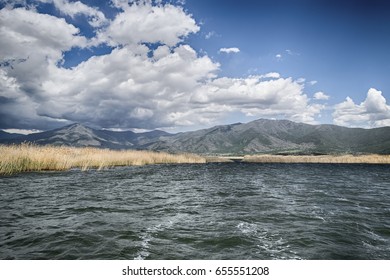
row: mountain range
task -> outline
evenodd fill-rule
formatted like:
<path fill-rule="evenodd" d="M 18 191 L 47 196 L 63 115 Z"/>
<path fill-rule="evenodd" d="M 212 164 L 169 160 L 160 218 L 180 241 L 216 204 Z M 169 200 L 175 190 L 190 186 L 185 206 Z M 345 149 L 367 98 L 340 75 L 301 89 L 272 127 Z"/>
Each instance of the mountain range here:
<path fill-rule="evenodd" d="M 333 125 L 312 125 L 284 120 L 274 120 L 260 119 L 247 123 L 240 123 L 216 126 L 211 128 L 194 131 L 172 134 L 158 130 L 142 133 L 136 133 L 128 131 L 119 132 L 115 131 L 93 129 L 79 124 L 74 124 L 57 129 L 28 135 L 10 134 L 0 130 L 0 143 L 8 144 L 13 143 L 31 142 L 41 145 L 62 145 L 80 147 L 90 146 L 94 147 L 116 149 L 138 149 L 173 152 L 187 152 L 210 155 L 216 155 L 220 154 L 231 155 L 253 154 L 260 153 L 283 154 L 332 154 L 347 153 L 356 154 L 365 153 L 390 154 L 390 127 L 385 127 L 368 129 L 358 128 L 350 128 Z"/>

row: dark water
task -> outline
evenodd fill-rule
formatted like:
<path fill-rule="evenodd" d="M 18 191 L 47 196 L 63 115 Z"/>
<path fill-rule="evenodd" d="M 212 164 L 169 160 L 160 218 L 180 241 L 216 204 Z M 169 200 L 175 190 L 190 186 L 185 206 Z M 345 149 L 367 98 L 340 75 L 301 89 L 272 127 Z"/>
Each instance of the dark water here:
<path fill-rule="evenodd" d="M 390 259 L 390 167 L 375 165 L 277 164 L 250 164 L 228 163 L 224 164 L 183 165 L 162 165 L 116 168 L 111 170 L 82 172 L 78 170 L 48 173 L 32 173 L 0 178 L 0 259 Z"/>

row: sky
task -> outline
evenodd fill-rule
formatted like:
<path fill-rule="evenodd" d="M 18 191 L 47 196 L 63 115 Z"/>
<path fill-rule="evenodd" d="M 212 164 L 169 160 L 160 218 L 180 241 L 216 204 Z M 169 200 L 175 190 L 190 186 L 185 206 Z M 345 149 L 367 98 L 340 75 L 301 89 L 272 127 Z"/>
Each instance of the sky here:
<path fill-rule="evenodd" d="M 53 129 L 77 122 L 95 128 L 141 131 L 159 129 L 171 132 L 178 132 L 210 127 L 216 125 L 250 121 L 261 118 L 282 119 L 311 124 L 328 124 L 368 128 L 390 126 L 390 2 L 385 0 L 214 0 L 202 1 L 196 0 L 144 1 L 108 0 L 0 0 L 0 129 L 15 132 L 29 132 Z"/>

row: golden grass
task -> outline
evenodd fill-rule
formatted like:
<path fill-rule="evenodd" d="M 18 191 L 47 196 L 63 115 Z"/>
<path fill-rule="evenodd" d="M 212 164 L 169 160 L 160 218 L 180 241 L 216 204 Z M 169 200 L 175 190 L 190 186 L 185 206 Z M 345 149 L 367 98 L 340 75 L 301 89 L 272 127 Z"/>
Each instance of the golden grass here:
<path fill-rule="evenodd" d="M 370 155 L 333 155 L 311 156 L 298 156 L 290 155 L 286 156 L 278 155 L 262 155 L 244 156 L 243 161 L 246 162 L 271 163 L 325 163 L 348 164 L 360 163 L 375 164 L 390 164 L 390 155 L 380 155 L 372 154 Z"/>
<path fill-rule="evenodd" d="M 92 168 L 102 169 L 117 166 L 156 164 L 183 163 L 204 163 L 207 161 L 202 157 L 191 154 L 170 154 L 162 152 L 140 151 L 129 150 L 123 151 L 93 148 L 85 148 L 45 146 L 38 146 L 30 144 L 23 144 L 19 145 L 0 145 L 0 175 L 9 175 L 21 172 L 50 170 L 54 171 L 67 170 L 73 168 L 78 168 L 85 170 Z"/>

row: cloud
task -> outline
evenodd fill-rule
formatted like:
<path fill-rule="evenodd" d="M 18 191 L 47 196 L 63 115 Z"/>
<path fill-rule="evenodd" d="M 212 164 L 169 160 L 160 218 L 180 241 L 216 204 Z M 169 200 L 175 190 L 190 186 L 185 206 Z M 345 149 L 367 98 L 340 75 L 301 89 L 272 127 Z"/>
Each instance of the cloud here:
<path fill-rule="evenodd" d="M 4 131 L 8 133 L 12 133 L 28 135 L 29 134 L 43 132 L 40 130 L 36 130 L 32 129 L 34 130 L 18 129 L 5 129 Z"/>
<path fill-rule="evenodd" d="M 276 74 L 272 80 L 263 80 L 264 76 L 253 76 L 243 79 L 234 79 L 225 77 L 216 79 L 198 89 L 191 98 L 194 103 L 205 104 L 215 104 L 227 106 L 232 111 L 236 111 L 241 112 L 249 116 L 268 117 L 280 117 L 304 122 L 315 123 L 315 117 L 323 107 L 317 104 L 309 104 L 309 100 L 303 92 L 303 85 L 295 81 L 291 78 L 279 78 Z"/>
<path fill-rule="evenodd" d="M 53 3 L 54 5 L 62 14 L 67 15 L 73 18 L 79 15 L 83 15 L 87 16 L 89 24 L 93 27 L 100 27 L 108 23 L 108 21 L 103 13 L 95 8 L 90 7 L 86 5 L 79 1 L 74 2 L 70 2 L 67 0 L 39 0 L 40 2 L 49 3 Z"/>
<path fill-rule="evenodd" d="M 286 50 L 280 53 L 278 53 L 274 56 L 275 60 L 279 62 L 284 61 L 285 58 L 288 58 L 288 56 L 299 56 L 300 54 L 296 52 L 294 52 L 288 49 L 286 49 Z"/>
<path fill-rule="evenodd" d="M 180 42 L 191 33 L 196 33 L 200 29 L 193 18 L 184 11 L 182 7 L 169 4 L 155 6 L 148 1 L 135 2 L 131 5 L 116 1 L 116 5 L 122 8 L 123 12 L 118 13 L 108 27 L 98 32 L 98 43 L 107 43 L 112 46 L 135 44 L 142 43 L 160 43 L 170 46 L 174 46 Z"/>
<path fill-rule="evenodd" d="M 96 44 L 105 44 L 113 47 L 106 54 L 93 56 L 68 70 L 60 66 L 66 52 L 75 48 L 86 49 L 92 42 L 80 35 L 77 27 L 63 19 L 24 8 L 0 10 L 0 35 L 7 40 L 0 40 L 0 128 L 29 129 L 48 129 L 64 125 L 71 122 L 78 122 L 99 127 L 124 129 L 187 128 L 194 126 L 210 126 L 220 123 L 231 113 L 242 113 L 248 116 L 284 118 L 299 121 L 315 123 L 315 119 L 323 107 L 313 102 L 304 92 L 304 84 L 274 72 L 243 78 L 217 77 L 220 65 L 205 54 L 200 54 L 183 42 L 189 34 L 197 32 L 199 28 L 192 16 L 181 8 L 168 4 L 154 4 L 150 1 L 127 2 L 117 0 L 113 2 L 119 9 L 118 14 L 105 25 L 95 28 L 96 37 L 91 39 Z M 232 53 L 239 52 L 239 48 L 222 48 L 221 52 Z M 71 5 L 67 13 L 72 14 L 73 2 L 62 1 L 57 3 Z M 97 9 L 85 9 L 85 14 L 92 13 Z"/>
<path fill-rule="evenodd" d="M 298 56 L 301 54 L 288 49 L 285 50 L 285 51 L 288 55 L 293 56 Z"/>
<path fill-rule="evenodd" d="M 308 83 L 313 86 L 314 85 L 318 83 L 316 80 L 313 80 L 309 82 Z"/>
<path fill-rule="evenodd" d="M 370 88 L 367 94 L 366 98 L 363 102 L 359 104 L 355 104 L 353 100 L 348 96 L 345 101 L 336 105 L 333 115 L 334 121 L 335 124 L 344 126 L 363 127 L 373 127 L 390 126 L 390 107 L 383 96 L 381 91 L 379 91 L 374 88 Z"/>
<path fill-rule="evenodd" d="M 0 69 L 0 128 L 31 129 L 43 128 L 41 129 L 55 128 L 62 125 L 66 125 L 69 121 L 62 119 L 55 119 L 48 117 L 39 115 L 37 111 L 40 102 L 45 99 L 50 97 L 50 95 L 35 91 L 39 90 L 39 86 L 31 85 L 29 79 L 26 79 L 19 82 L 16 78 L 10 76 L 4 69 Z"/>
<path fill-rule="evenodd" d="M 326 93 L 319 91 L 321 92 L 316 92 L 314 95 L 314 99 L 319 100 L 327 100 L 331 97 L 325 94 Z"/>
<path fill-rule="evenodd" d="M 87 38 L 78 35 L 79 29 L 62 19 L 23 8 L 13 9 L 4 9 L 0 11 L 1 37 L 8 39 L 0 41 L 1 66 L 5 66 L 1 73 L 2 80 L 1 89 L 1 126 L 15 128 L 38 128 L 45 129 L 63 121 L 96 122 L 109 117 L 110 111 L 118 102 L 118 109 L 113 109 L 113 113 L 122 110 L 121 92 L 113 92 L 112 88 L 117 88 L 116 82 L 123 86 L 134 81 L 135 88 L 141 90 L 139 99 L 145 99 L 141 92 L 150 90 L 161 85 L 161 90 L 174 93 L 183 88 L 193 86 L 199 77 L 208 78 L 208 69 L 202 77 L 203 66 L 211 65 L 212 70 L 218 67 L 207 58 L 197 59 L 195 51 L 186 46 L 180 46 L 171 53 L 169 47 L 180 41 L 182 36 L 188 35 L 189 30 L 197 31 L 194 20 L 181 9 L 171 5 L 153 6 L 149 3 L 123 6 L 124 10 L 116 16 L 111 25 L 102 30 L 100 34 L 108 37 L 106 43 L 127 45 L 126 38 L 119 35 L 124 34 L 126 30 L 130 32 L 131 53 L 127 48 L 119 48 L 108 55 L 92 58 L 73 69 L 64 69 L 58 66 L 63 58 L 63 53 L 75 47 L 83 48 L 88 45 Z M 151 63 L 147 55 L 150 50 L 139 42 L 145 40 L 153 42 L 159 41 L 168 44 L 157 51 L 161 57 L 156 57 L 153 72 L 160 71 L 148 83 L 146 74 Z M 138 107 L 136 100 L 131 100 L 132 96 L 126 96 L 133 105 L 134 112 L 130 111 L 130 118 L 139 116 L 149 108 Z M 113 34 L 109 33 L 122 17 L 125 18 L 123 29 L 116 30 Z M 102 113 L 101 117 L 96 117 L 92 111 L 95 104 Z M 105 94 L 97 88 L 107 85 Z M 95 61 L 101 63 L 102 69 L 96 69 Z M 131 128 L 139 125 L 126 123 Z M 162 54 L 162 48 L 168 48 L 166 52 Z M 154 28 L 154 33 L 146 30 Z M 168 103 L 170 99 L 159 103 Z M 192 59 L 194 63 L 185 62 Z M 110 81 L 106 77 L 113 77 Z M 141 103 L 148 103 L 147 99 Z M 107 123 L 114 123 L 107 119 Z M 126 55 L 120 55 L 127 51 Z M 145 36 L 140 33 L 146 32 Z"/>
<path fill-rule="evenodd" d="M 11 9 L 18 6 L 28 6 L 27 1 L 28 0 L 0 0 L 0 4 L 4 5 L 7 9 Z"/>
<path fill-rule="evenodd" d="M 235 47 L 231 47 L 233 48 L 220 48 L 219 52 L 222 53 L 228 53 L 226 54 L 233 53 L 239 53 L 240 51 L 240 49 Z"/>
<path fill-rule="evenodd" d="M 50 72 L 63 58 L 63 53 L 75 47 L 83 47 L 87 45 L 87 39 L 79 34 L 79 29 L 62 19 L 46 14 L 40 14 L 33 10 L 28 10 L 24 8 L 9 9 L 5 8 L 0 11 L 0 37 L 3 38 L 0 42 L 0 63 L 1 67 L 0 75 L 1 79 L 0 98 L 1 98 L 0 109 L 2 116 L 0 119 L 2 124 L 6 123 L 5 127 L 17 128 L 32 125 L 26 128 L 37 128 L 34 125 L 40 126 L 45 124 L 49 125 L 58 122 L 38 116 L 35 110 L 41 99 L 46 97 L 41 87 L 42 83 L 50 78 Z"/>
<path fill-rule="evenodd" d="M 131 47 L 115 48 L 110 54 L 92 58 L 73 69 L 57 69 L 52 76 L 42 87 L 43 91 L 51 94 L 51 98 L 41 102 L 37 110 L 39 114 L 44 116 L 93 123 L 105 127 L 155 128 L 179 125 L 185 121 L 178 117 L 193 108 L 188 104 L 189 94 L 203 82 L 215 77 L 214 71 L 218 69 L 219 65 L 214 63 L 207 56 L 199 57 L 189 45 L 181 45 L 171 50 L 165 46 L 158 47 L 153 58 L 148 57 L 149 49 L 145 47 L 135 50 Z"/>
<path fill-rule="evenodd" d="M 260 75 L 260 78 L 268 78 L 277 79 L 281 77 L 279 73 L 275 72 L 271 72 L 263 75 Z"/>
<path fill-rule="evenodd" d="M 183 6 L 184 5 L 186 4 L 186 0 L 176 0 L 176 3 Z"/>
<path fill-rule="evenodd" d="M 215 31 L 211 31 L 209 32 L 205 35 L 205 39 L 210 39 L 212 37 L 217 35 Z"/>
<path fill-rule="evenodd" d="M 86 45 L 86 38 L 78 35 L 79 29 L 72 25 L 65 22 L 65 20 L 46 14 L 40 14 L 34 11 L 21 8 L 15 9 L 4 9 L 0 10 L 0 36 L 4 39 L 0 41 L 0 56 L 2 60 L 23 59 L 35 56 L 43 56 L 57 61 L 62 58 L 62 52 L 69 50 L 73 47 L 79 46 L 81 47 Z"/>

